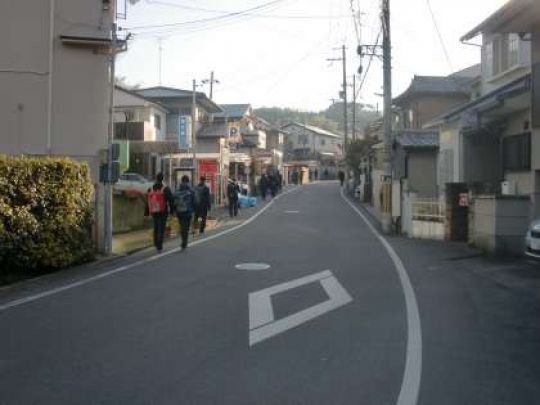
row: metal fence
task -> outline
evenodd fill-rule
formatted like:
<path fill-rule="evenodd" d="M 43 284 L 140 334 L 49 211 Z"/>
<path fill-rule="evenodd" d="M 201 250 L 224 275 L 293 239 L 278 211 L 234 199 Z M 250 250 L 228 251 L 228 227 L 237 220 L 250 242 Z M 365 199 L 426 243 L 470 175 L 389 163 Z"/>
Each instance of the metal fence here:
<path fill-rule="evenodd" d="M 444 214 L 442 204 L 438 198 L 416 198 L 411 201 L 412 220 L 422 221 L 437 222 L 444 223 Z"/>

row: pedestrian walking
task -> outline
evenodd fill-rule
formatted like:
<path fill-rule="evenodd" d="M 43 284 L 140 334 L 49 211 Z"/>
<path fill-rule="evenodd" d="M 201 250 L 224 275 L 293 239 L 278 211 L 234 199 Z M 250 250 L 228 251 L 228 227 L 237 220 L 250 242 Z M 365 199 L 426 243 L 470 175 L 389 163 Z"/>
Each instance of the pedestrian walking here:
<path fill-rule="evenodd" d="M 169 187 L 163 184 L 163 173 L 158 173 L 156 177 L 156 181 L 147 196 L 147 214 L 152 217 L 153 225 L 153 242 L 158 252 L 162 252 L 167 220 L 169 212 L 172 212 L 172 207 L 173 203 L 172 192 Z"/>
<path fill-rule="evenodd" d="M 291 179 L 293 184 L 298 185 L 298 178 L 299 176 L 297 171 L 295 169 L 292 174 Z"/>
<path fill-rule="evenodd" d="M 338 176 L 340 183 L 340 184 L 342 188 L 344 183 L 345 177 L 345 173 L 341 170 L 339 170 L 338 175 Z"/>
<path fill-rule="evenodd" d="M 186 250 L 188 243 L 189 229 L 193 213 L 195 209 L 195 194 L 190 185 L 190 178 L 185 174 L 181 179 L 181 183 L 178 189 L 174 194 L 174 206 L 176 214 L 178 218 L 180 228 L 181 240 L 181 246 L 182 250 Z"/>
<path fill-rule="evenodd" d="M 267 191 L 269 184 L 269 180 L 267 176 L 263 173 L 259 181 L 259 186 L 261 194 L 262 199 L 264 200 L 266 199 Z"/>
<path fill-rule="evenodd" d="M 278 187 L 278 180 L 276 175 L 275 174 L 271 174 L 269 177 L 269 186 L 272 199 L 273 198 L 276 196 Z"/>
<path fill-rule="evenodd" d="M 317 169 L 315 169 L 314 173 L 315 181 L 319 180 L 318 179 L 319 174 Z"/>
<path fill-rule="evenodd" d="M 206 180 L 204 176 L 202 176 L 199 183 L 195 189 L 195 211 L 194 226 L 198 223 L 200 218 L 199 230 L 199 234 L 204 234 L 206 225 L 207 217 L 209 212 L 211 208 L 211 204 L 210 191 L 208 187 L 205 183 Z"/>
<path fill-rule="evenodd" d="M 238 185 L 236 179 L 233 178 L 231 182 L 227 186 L 227 196 L 229 204 L 229 212 L 231 219 L 234 215 L 235 218 L 238 214 L 238 205 L 239 199 L 238 194 L 240 190 Z"/>

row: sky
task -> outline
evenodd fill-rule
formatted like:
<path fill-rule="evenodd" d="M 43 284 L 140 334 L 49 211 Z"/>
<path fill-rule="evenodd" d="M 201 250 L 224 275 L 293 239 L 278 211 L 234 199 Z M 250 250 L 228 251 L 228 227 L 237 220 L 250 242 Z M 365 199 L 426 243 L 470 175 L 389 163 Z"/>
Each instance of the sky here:
<path fill-rule="evenodd" d="M 117 22 L 124 31 L 132 33 L 128 51 L 118 57 L 117 76 L 123 76 L 129 84 L 145 87 L 160 85 L 159 50 L 161 42 L 161 85 L 191 90 L 193 80 L 209 79 L 212 70 L 219 83 L 214 85 L 214 100 L 218 103 L 248 103 L 256 107 L 287 107 L 307 111 L 321 111 L 339 97 L 342 81 L 342 61 L 327 61 L 333 58 L 341 58 L 341 46 L 346 45 L 348 81 L 352 84 L 352 74 L 357 74 L 357 84 L 363 81 L 358 101 L 374 107 L 382 105 L 382 62 L 374 57 L 366 74 L 369 57 L 363 59 L 364 73 L 360 76 L 356 73 L 361 63 L 356 51 L 357 43 L 374 44 L 380 31 L 380 0 L 134 0 L 127 7 L 127 17 Z M 392 71 L 393 97 L 407 89 L 414 75 L 445 75 L 480 62 L 480 48 L 460 43 L 459 38 L 504 4 L 507 0 L 391 0 Z M 197 89 L 208 93 L 208 84 Z M 243 14 L 227 15 L 245 10 L 252 10 Z M 353 14 L 360 26 L 355 30 Z"/>

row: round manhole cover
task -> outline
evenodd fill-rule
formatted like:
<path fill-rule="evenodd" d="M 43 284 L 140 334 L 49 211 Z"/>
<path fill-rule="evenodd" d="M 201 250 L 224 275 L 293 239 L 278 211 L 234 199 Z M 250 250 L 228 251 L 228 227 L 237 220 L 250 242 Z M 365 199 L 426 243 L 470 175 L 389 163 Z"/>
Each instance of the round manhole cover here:
<path fill-rule="evenodd" d="M 260 271 L 269 269 L 271 267 L 269 264 L 263 263 L 242 263 L 235 265 L 235 268 L 239 270 L 254 271 Z"/>

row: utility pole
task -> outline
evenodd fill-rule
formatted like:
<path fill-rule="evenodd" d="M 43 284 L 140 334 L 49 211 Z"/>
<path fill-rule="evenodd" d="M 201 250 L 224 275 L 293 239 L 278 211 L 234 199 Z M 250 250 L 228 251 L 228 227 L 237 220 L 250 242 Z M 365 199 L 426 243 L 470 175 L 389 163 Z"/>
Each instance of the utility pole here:
<path fill-rule="evenodd" d="M 159 52 L 158 63 L 158 81 L 160 87 L 162 84 L 162 53 L 163 49 L 162 44 L 163 39 L 162 37 L 158 37 L 158 44 L 159 44 L 158 48 Z"/>
<path fill-rule="evenodd" d="M 342 91 L 341 97 L 344 103 L 343 106 L 343 113 L 344 121 L 343 119 L 344 133 L 344 154 L 346 154 L 348 142 L 348 116 L 347 109 L 348 105 L 347 98 L 347 87 L 346 64 L 346 48 L 344 44 L 341 48 L 342 52 L 342 58 L 330 58 L 326 60 L 331 62 L 336 61 L 342 61 L 343 75 Z M 346 169 L 346 177 L 348 171 Z"/>
<path fill-rule="evenodd" d="M 196 104 L 196 90 L 197 86 L 195 78 L 193 81 L 192 102 L 192 120 L 191 124 L 192 140 L 192 148 L 193 170 L 193 180 L 192 178 L 193 185 L 197 184 L 198 170 L 198 166 L 196 152 L 196 113 L 197 109 Z"/>
<path fill-rule="evenodd" d="M 356 101 L 357 97 L 356 92 L 356 75 L 353 75 L 352 81 L 353 103 L 352 118 L 351 139 L 355 142 L 357 138 L 356 133 Z"/>
<path fill-rule="evenodd" d="M 382 229 L 384 233 L 389 234 L 392 230 L 392 133 L 392 101 L 391 64 L 391 41 L 390 18 L 390 0 L 382 0 L 382 17 L 383 43 L 383 84 L 384 88 L 383 92 L 384 96 L 383 119 L 384 141 L 384 180 L 382 188 L 383 194 L 382 221 Z"/>
<path fill-rule="evenodd" d="M 211 71 L 210 79 L 206 79 L 202 80 L 203 85 L 204 84 L 208 84 L 210 85 L 209 92 L 209 97 L 212 101 L 213 97 L 213 87 L 214 83 L 219 84 L 220 84 L 219 80 L 215 79 L 214 76 L 214 71 Z"/>
<path fill-rule="evenodd" d="M 117 42 L 117 25 L 113 21 L 111 28 L 111 48 L 109 57 L 110 59 L 110 77 L 109 100 L 109 114 L 107 148 L 107 178 L 105 183 L 104 210 L 104 250 L 107 255 L 112 254 L 112 193 L 113 185 L 112 181 L 113 173 L 113 151 L 112 146 L 114 138 L 114 99 L 115 77 Z"/>
<path fill-rule="evenodd" d="M 347 96 L 347 87 L 346 64 L 346 48 L 344 44 L 342 47 L 342 54 L 343 76 L 343 89 L 344 111 L 343 109 L 344 115 L 344 141 L 345 151 L 346 153 L 348 142 L 348 116 L 347 111 L 348 107 Z"/>

